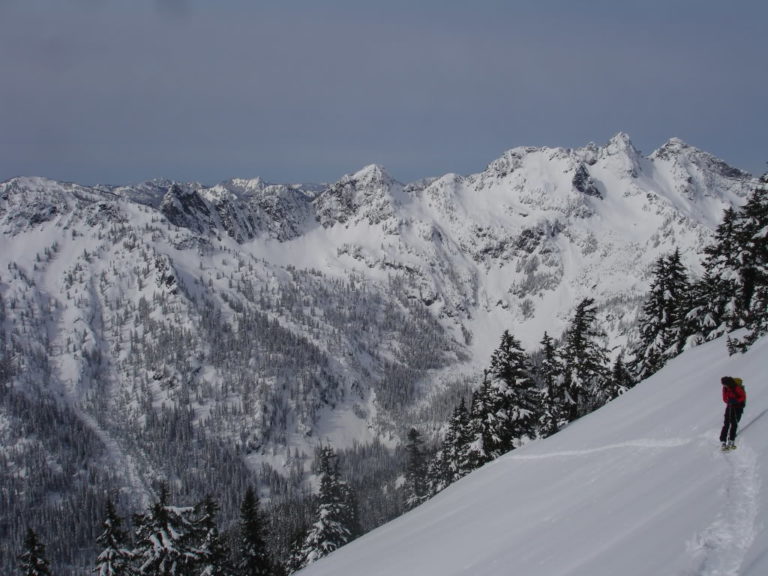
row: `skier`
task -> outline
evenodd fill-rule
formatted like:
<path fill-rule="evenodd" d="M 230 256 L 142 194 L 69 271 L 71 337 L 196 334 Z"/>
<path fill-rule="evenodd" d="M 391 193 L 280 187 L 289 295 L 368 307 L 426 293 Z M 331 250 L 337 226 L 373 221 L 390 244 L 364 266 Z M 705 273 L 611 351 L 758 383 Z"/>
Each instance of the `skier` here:
<path fill-rule="evenodd" d="M 721 431 L 720 438 L 723 450 L 735 449 L 735 440 L 738 424 L 741 418 L 746 402 L 746 394 L 741 379 L 726 376 L 720 379 L 723 386 L 722 393 L 723 400 L 726 405 L 724 417 L 724 424 Z"/>

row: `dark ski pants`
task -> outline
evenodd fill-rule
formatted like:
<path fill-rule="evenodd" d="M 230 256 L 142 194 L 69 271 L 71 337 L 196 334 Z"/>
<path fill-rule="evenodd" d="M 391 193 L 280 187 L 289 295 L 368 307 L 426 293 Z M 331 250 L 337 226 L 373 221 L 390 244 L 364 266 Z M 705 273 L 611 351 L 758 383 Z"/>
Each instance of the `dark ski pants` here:
<path fill-rule="evenodd" d="M 721 431 L 720 438 L 720 442 L 734 441 L 736 437 L 738 424 L 741 418 L 744 408 L 744 404 L 731 404 L 726 407 L 724 418 L 724 423 Z"/>

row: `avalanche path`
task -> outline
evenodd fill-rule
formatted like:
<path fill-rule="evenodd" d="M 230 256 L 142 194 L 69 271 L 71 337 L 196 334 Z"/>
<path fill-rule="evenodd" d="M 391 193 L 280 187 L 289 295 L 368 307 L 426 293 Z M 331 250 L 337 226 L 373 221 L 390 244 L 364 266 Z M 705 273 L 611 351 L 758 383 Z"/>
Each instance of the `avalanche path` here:
<path fill-rule="evenodd" d="M 91 318 L 84 317 L 79 309 L 58 305 L 55 310 L 66 310 L 50 320 L 49 331 L 52 336 L 52 350 L 51 365 L 56 376 L 51 381 L 59 383 L 59 395 L 77 416 L 100 440 L 104 448 L 106 456 L 134 498 L 143 508 L 149 504 L 152 491 L 139 472 L 135 459 L 124 450 L 117 441 L 98 421 L 82 407 L 81 375 L 84 369 L 82 351 L 70 347 L 73 340 L 82 339 L 78 344 L 82 347 L 91 346 L 95 347 L 103 346 L 104 339 L 99 336 L 104 326 L 101 303 L 91 282 L 86 294 L 97 305 L 93 308 L 98 312 Z M 102 354 L 102 358 L 108 358 L 107 354 Z"/>

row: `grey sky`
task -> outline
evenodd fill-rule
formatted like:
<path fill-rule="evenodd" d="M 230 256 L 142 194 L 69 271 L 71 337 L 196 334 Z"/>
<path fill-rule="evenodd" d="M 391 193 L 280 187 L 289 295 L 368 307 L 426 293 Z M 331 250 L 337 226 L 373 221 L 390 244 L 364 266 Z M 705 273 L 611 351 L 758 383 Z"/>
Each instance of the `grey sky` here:
<path fill-rule="evenodd" d="M 323 0 L 0 0 L 0 181 L 18 175 L 36 175 L 85 183 L 129 183 L 157 177 L 213 183 L 227 178 L 260 176 L 271 181 L 332 181 L 369 163 L 382 163 L 401 182 L 452 172 L 478 172 L 507 149 L 520 145 L 581 146 L 591 141 L 603 143 L 620 130 L 629 133 L 637 147 L 647 154 L 674 135 L 756 175 L 765 171 L 768 158 L 766 105 L 768 49 L 764 37 L 768 1 L 648 0 L 643 2 L 581 1 Z"/>

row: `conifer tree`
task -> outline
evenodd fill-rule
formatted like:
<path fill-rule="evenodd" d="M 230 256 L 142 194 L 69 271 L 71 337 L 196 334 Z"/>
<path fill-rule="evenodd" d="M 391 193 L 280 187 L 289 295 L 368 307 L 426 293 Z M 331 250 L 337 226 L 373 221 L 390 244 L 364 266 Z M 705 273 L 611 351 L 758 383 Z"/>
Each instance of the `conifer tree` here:
<path fill-rule="evenodd" d="M 768 174 L 762 176 L 758 185 L 749 196 L 744 206 L 740 208 L 728 208 L 716 230 L 713 242 L 705 248 L 705 277 L 697 284 L 687 319 L 693 330 L 697 341 L 713 338 L 741 327 L 749 329 L 746 337 L 728 342 L 731 351 L 744 350 L 761 335 L 768 332 Z"/>
<path fill-rule="evenodd" d="M 195 539 L 195 561 L 198 567 L 200 576 L 228 576 L 233 573 L 229 562 L 229 551 L 219 533 L 216 521 L 219 506 L 211 496 L 207 495 L 202 502 L 195 507 L 197 518 L 194 523 Z"/>
<path fill-rule="evenodd" d="M 116 512 L 112 500 L 108 499 L 106 504 L 105 517 L 103 524 L 103 532 L 98 536 L 96 541 L 102 548 L 97 560 L 94 572 L 98 576 L 132 576 L 134 572 L 132 566 L 133 554 L 128 546 L 127 535 L 122 528 L 122 520 Z"/>
<path fill-rule="evenodd" d="M 482 385 L 473 392 L 469 413 L 469 430 L 470 440 L 467 446 L 466 469 L 470 471 L 478 468 L 493 459 L 494 455 L 502 441 L 498 433 L 503 433 L 506 422 L 498 418 L 504 414 L 498 414 L 494 411 L 492 393 L 486 372 Z"/>
<path fill-rule="evenodd" d="M 311 527 L 304 541 L 297 564 L 301 567 L 305 567 L 341 547 L 352 539 L 352 532 L 347 524 L 355 514 L 349 509 L 349 494 L 342 486 L 343 482 L 339 479 L 338 464 L 334 450 L 328 446 L 321 448 L 319 457 L 320 489 L 318 505 L 315 516 L 315 522 Z"/>
<path fill-rule="evenodd" d="M 736 312 L 740 324 L 748 328 L 749 332 L 742 340 L 734 342 L 734 349 L 743 350 L 747 348 L 761 335 L 768 333 L 768 173 L 761 177 L 758 185 L 748 198 L 746 203 L 739 212 L 737 235 L 738 243 L 735 274 L 737 287 Z"/>
<path fill-rule="evenodd" d="M 605 379 L 602 387 L 596 392 L 596 407 L 601 406 L 616 398 L 631 388 L 634 384 L 632 377 L 623 362 L 622 354 L 619 354 L 613 364 L 610 375 Z"/>
<path fill-rule="evenodd" d="M 686 332 L 689 336 L 688 345 L 693 346 L 718 337 L 724 334 L 727 330 L 726 317 L 726 307 L 730 282 L 705 271 L 704 276 L 699 280 L 693 283 L 691 287 L 687 313 L 685 317 L 686 327 Z"/>
<path fill-rule="evenodd" d="M 19 572 L 20 576 L 51 576 L 51 572 L 45 551 L 45 547 L 32 528 L 28 528 L 23 544 L 22 550 L 18 557 L 19 563 Z"/>
<path fill-rule="evenodd" d="M 406 453 L 407 457 L 405 480 L 405 493 L 406 509 L 411 509 L 417 506 L 426 500 L 428 496 L 426 463 L 423 449 L 423 445 L 420 434 L 415 428 L 411 428 L 407 435 Z"/>
<path fill-rule="evenodd" d="M 148 511 L 134 517 L 135 533 L 135 548 L 133 552 L 137 562 L 139 573 L 155 576 L 186 576 L 194 571 L 199 558 L 195 545 L 195 529 L 192 518 L 195 509 L 188 507 L 173 507 L 168 502 L 168 488 L 164 483 L 160 488 L 159 500 L 150 506 Z"/>
<path fill-rule="evenodd" d="M 429 492 L 431 496 L 435 494 L 462 477 L 471 470 L 468 453 L 471 438 L 469 416 L 464 398 L 462 398 L 459 405 L 455 407 L 441 446 L 429 468 Z"/>
<path fill-rule="evenodd" d="M 738 241 L 737 237 L 738 223 L 738 217 L 736 208 L 727 208 L 724 213 L 722 222 L 717 227 L 713 243 L 705 248 L 706 256 L 704 266 L 706 273 L 712 278 L 717 278 L 718 282 L 710 287 L 714 289 L 707 296 L 715 302 L 717 307 L 723 310 L 722 320 L 725 324 L 723 331 L 729 331 L 740 326 L 739 300 L 737 296 L 738 288 Z"/>
<path fill-rule="evenodd" d="M 623 359 L 623 354 L 619 354 L 614 362 L 612 370 L 611 385 L 613 391 L 608 399 L 610 400 L 630 389 L 636 384 L 630 372 L 626 366 Z"/>
<path fill-rule="evenodd" d="M 654 266 L 654 274 L 649 293 L 645 301 L 640 319 L 640 340 L 634 351 L 634 359 L 632 369 L 638 379 L 644 379 L 657 371 L 669 360 L 681 352 L 689 335 L 690 328 L 686 317 L 689 300 L 690 285 L 678 249 L 673 254 L 659 258 Z"/>
<path fill-rule="evenodd" d="M 598 407 L 598 398 L 600 391 L 605 385 L 608 375 L 608 352 L 602 342 L 606 335 L 596 326 L 596 311 L 593 298 L 585 298 L 578 305 L 573 318 L 565 334 L 565 342 L 562 356 L 564 365 L 564 384 L 566 392 L 566 419 L 571 421 L 584 415 Z"/>
<path fill-rule="evenodd" d="M 249 486 L 246 490 L 240 509 L 239 560 L 237 567 L 238 576 L 271 576 L 273 572 L 272 562 L 266 547 L 265 532 L 265 521 L 261 514 L 259 499 L 253 488 Z"/>
<path fill-rule="evenodd" d="M 566 394 L 563 377 L 563 369 L 554 340 L 545 332 L 541 342 L 541 361 L 538 367 L 537 375 L 543 388 L 542 407 L 541 419 L 539 425 L 540 434 L 545 437 L 554 434 L 567 423 L 566 412 Z"/>
<path fill-rule="evenodd" d="M 503 333 L 499 347 L 492 354 L 490 368 L 486 371 L 483 384 L 473 395 L 472 407 L 470 413 L 470 420 L 473 437 L 469 447 L 469 459 L 472 469 L 476 468 L 519 446 L 527 438 L 535 438 L 541 411 L 541 395 L 532 378 L 530 360 L 517 339 L 507 331 Z"/>
<path fill-rule="evenodd" d="M 511 440 L 505 447 L 505 451 L 518 447 L 527 439 L 533 440 L 537 435 L 538 425 L 543 409 L 543 396 L 532 375 L 532 368 L 529 356 L 524 352 L 519 341 L 506 331 L 502 341 L 503 346 L 508 346 L 510 351 L 506 356 L 509 363 L 500 374 L 496 376 L 495 380 L 505 379 L 505 384 L 509 391 L 504 396 L 504 408 L 507 412 L 508 428 L 507 433 Z M 492 376 L 494 374 L 492 365 Z"/>

